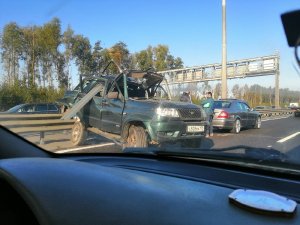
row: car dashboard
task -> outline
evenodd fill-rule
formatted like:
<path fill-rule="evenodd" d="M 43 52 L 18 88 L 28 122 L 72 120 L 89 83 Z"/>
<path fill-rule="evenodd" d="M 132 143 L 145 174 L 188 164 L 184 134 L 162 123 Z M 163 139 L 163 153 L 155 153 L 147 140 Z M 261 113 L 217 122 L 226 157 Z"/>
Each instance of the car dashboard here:
<path fill-rule="evenodd" d="M 185 160 L 178 158 L 158 158 L 151 156 L 140 156 L 130 155 L 118 156 L 112 155 L 101 155 L 63 156 L 56 158 L 35 157 L 4 159 L 0 160 L 0 192 L 2 196 L 0 218 L 2 224 L 142 224 L 300 224 L 299 206 L 295 215 L 288 217 L 259 213 L 244 209 L 230 203 L 228 199 L 229 194 L 238 188 L 268 190 L 287 197 L 299 202 L 300 181 L 295 178 L 285 178 L 255 171 L 247 171 L 213 163 L 208 163 L 203 161 Z"/>

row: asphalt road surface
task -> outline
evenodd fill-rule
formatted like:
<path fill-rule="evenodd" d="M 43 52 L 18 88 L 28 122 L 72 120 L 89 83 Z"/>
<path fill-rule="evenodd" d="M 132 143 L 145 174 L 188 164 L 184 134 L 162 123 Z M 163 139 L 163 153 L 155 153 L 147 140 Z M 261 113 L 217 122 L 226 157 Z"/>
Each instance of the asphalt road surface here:
<path fill-rule="evenodd" d="M 215 130 L 213 137 L 205 138 L 201 146 L 202 149 L 218 149 L 236 146 L 249 146 L 253 148 L 259 148 L 275 150 L 285 154 L 292 160 L 299 161 L 300 159 L 300 117 L 287 116 L 285 117 L 272 117 L 263 119 L 261 129 L 247 129 L 243 130 L 238 134 L 233 134 L 223 131 Z M 90 131 L 85 145 L 77 147 L 73 147 L 70 141 L 70 131 L 67 132 L 57 132 L 47 133 L 45 137 L 45 144 L 40 146 L 47 150 L 58 153 L 91 153 L 120 152 L 122 151 L 120 146 L 112 141 Z M 35 134 L 27 134 L 25 138 L 39 145 L 39 135 Z"/>

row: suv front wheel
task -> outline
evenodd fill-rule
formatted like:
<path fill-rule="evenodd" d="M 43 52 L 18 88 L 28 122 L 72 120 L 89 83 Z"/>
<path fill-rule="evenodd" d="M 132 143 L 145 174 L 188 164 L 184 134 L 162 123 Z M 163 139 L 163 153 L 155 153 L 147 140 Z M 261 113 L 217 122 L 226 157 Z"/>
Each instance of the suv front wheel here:
<path fill-rule="evenodd" d="M 148 147 L 148 137 L 147 133 L 143 127 L 139 126 L 137 126 L 131 125 L 129 129 L 127 140 L 127 143 L 125 147 Z"/>
<path fill-rule="evenodd" d="M 74 123 L 72 130 L 71 137 L 71 141 L 74 146 L 78 146 L 84 143 L 86 139 L 87 135 L 87 131 L 83 123 L 79 121 L 78 121 Z"/>

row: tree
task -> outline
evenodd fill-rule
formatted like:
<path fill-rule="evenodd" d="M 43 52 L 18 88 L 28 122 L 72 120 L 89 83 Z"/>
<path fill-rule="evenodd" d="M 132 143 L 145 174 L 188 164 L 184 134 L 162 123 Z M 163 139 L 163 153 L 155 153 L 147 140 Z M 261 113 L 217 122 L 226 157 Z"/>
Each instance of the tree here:
<path fill-rule="evenodd" d="M 104 60 L 103 51 L 102 53 L 103 48 L 101 46 L 101 42 L 99 41 L 97 41 L 94 46 L 93 48 L 92 57 L 92 67 L 91 69 L 93 74 L 98 75 L 100 75 L 101 74 L 103 69 L 104 69 Z"/>
<path fill-rule="evenodd" d="M 219 99 L 219 98 L 221 95 L 221 85 L 222 87 L 221 83 L 217 83 L 215 86 L 214 91 L 214 99 Z"/>
<path fill-rule="evenodd" d="M 90 74 L 91 70 L 92 58 L 91 47 L 90 42 L 88 38 L 83 36 L 84 35 L 74 35 L 71 41 L 72 48 L 71 46 L 72 51 L 72 55 L 75 60 L 75 62 L 78 67 L 79 71 L 82 75 L 86 75 Z"/>
<path fill-rule="evenodd" d="M 31 86 L 35 85 L 35 76 L 37 60 L 36 54 L 38 50 L 36 44 L 37 29 L 39 29 L 35 26 L 31 27 L 26 27 L 21 30 L 23 30 L 24 38 L 24 46 L 22 55 L 24 60 L 25 60 L 27 72 L 27 86 Z"/>
<path fill-rule="evenodd" d="M 21 58 L 24 38 L 23 35 L 21 28 L 15 23 L 10 23 L 5 26 L 3 30 L 3 34 L 1 38 L 1 47 L 2 51 L 1 54 L 2 62 L 4 65 L 4 69 L 6 72 L 6 79 L 9 85 L 12 85 L 15 81 L 15 80 L 19 79 L 19 61 Z"/>
<path fill-rule="evenodd" d="M 164 45 L 159 45 L 153 49 L 154 53 L 154 66 L 157 71 L 160 71 L 168 69 L 167 59 L 169 51 L 168 46 Z"/>
<path fill-rule="evenodd" d="M 74 33 L 74 32 L 70 25 L 69 24 L 65 32 L 63 33 L 62 38 L 62 42 L 64 46 L 65 49 L 63 53 L 64 57 L 65 64 L 64 73 L 65 76 L 68 81 L 67 85 L 67 89 L 68 88 L 70 84 L 69 83 L 69 72 L 70 74 L 69 67 L 70 69 L 72 58 L 73 60 L 72 53 L 72 44 Z M 63 83 L 65 82 L 64 80 Z"/>
<path fill-rule="evenodd" d="M 139 69 L 144 71 L 150 69 L 148 68 L 153 68 L 153 58 L 152 47 L 150 46 L 145 50 L 143 50 L 135 54 L 135 58 L 137 63 L 138 70 Z"/>
<path fill-rule="evenodd" d="M 57 53 L 55 60 L 55 65 L 57 73 L 57 77 L 59 84 L 59 88 L 66 90 L 68 88 L 69 84 L 69 79 L 68 75 L 65 71 L 66 64 L 66 60 L 65 56 L 61 53 Z"/>
<path fill-rule="evenodd" d="M 149 45 L 147 49 L 141 51 L 134 54 L 134 60 L 136 64 L 137 69 L 146 70 L 150 68 L 154 68 L 157 71 L 182 68 L 183 66 L 183 62 L 181 58 L 179 57 L 175 57 L 169 53 L 169 49 L 168 46 L 164 45 L 159 45 L 155 47 L 150 46 Z"/>
<path fill-rule="evenodd" d="M 56 69 L 61 66 L 62 61 L 62 57 L 60 53 L 59 55 L 58 48 L 61 43 L 61 25 L 59 19 L 55 18 L 48 23 L 47 23 L 38 30 L 39 32 L 37 36 L 37 40 L 39 60 L 41 62 L 42 70 L 42 75 L 43 85 L 45 88 L 45 80 L 49 81 L 48 82 L 48 85 L 53 86 L 53 76 L 51 68 L 54 65 Z M 59 80 L 60 76 L 58 76 Z M 60 73 L 62 72 L 61 70 Z"/>
<path fill-rule="evenodd" d="M 182 59 L 179 57 L 177 57 L 173 60 L 175 61 L 171 64 L 173 65 L 172 68 L 169 69 L 178 69 L 183 68 L 184 64 Z"/>
<path fill-rule="evenodd" d="M 234 97 L 235 98 L 240 98 L 241 96 L 241 91 L 238 84 L 235 84 L 232 88 L 232 93 Z"/>
<path fill-rule="evenodd" d="M 123 42 L 119 42 L 114 45 L 108 50 L 110 57 L 118 66 L 122 68 L 122 67 L 129 68 L 130 62 L 130 54 L 128 48 L 127 50 L 127 45 Z M 119 71 L 116 66 L 113 65 L 110 69 L 114 73 L 118 73 Z"/>

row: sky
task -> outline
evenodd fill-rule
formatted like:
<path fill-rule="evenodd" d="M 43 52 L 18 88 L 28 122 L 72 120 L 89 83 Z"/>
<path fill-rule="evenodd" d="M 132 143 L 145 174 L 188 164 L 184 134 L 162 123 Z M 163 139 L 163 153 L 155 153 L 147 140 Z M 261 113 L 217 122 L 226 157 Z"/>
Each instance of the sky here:
<path fill-rule="evenodd" d="M 125 42 L 131 53 L 136 52 L 146 48 L 150 45 L 164 44 L 168 45 L 172 55 L 182 58 L 185 66 L 197 66 L 221 62 L 222 9 L 221 0 L 127 0 L 105 0 L 53 0 L 49 1 L 35 0 L 0 0 L 0 32 L 7 23 L 14 22 L 21 26 L 42 25 L 57 16 L 61 21 L 63 32 L 69 24 L 76 34 L 81 34 L 89 38 L 92 45 L 100 39 L 103 48 L 110 47 L 120 41 Z M 280 87 L 295 90 L 300 90 L 300 72 L 295 71 L 294 64 L 293 49 L 288 48 L 280 18 L 281 13 L 300 8 L 300 0 L 254 0 L 248 1 L 226 0 L 227 20 L 227 60 L 229 61 L 275 54 L 278 51 L 280 55 Z M 244 84 L 254 82 L 267 87 L 274 86 L 275 76 L 268 76 L 250 80 L 236 81 Z"/>

